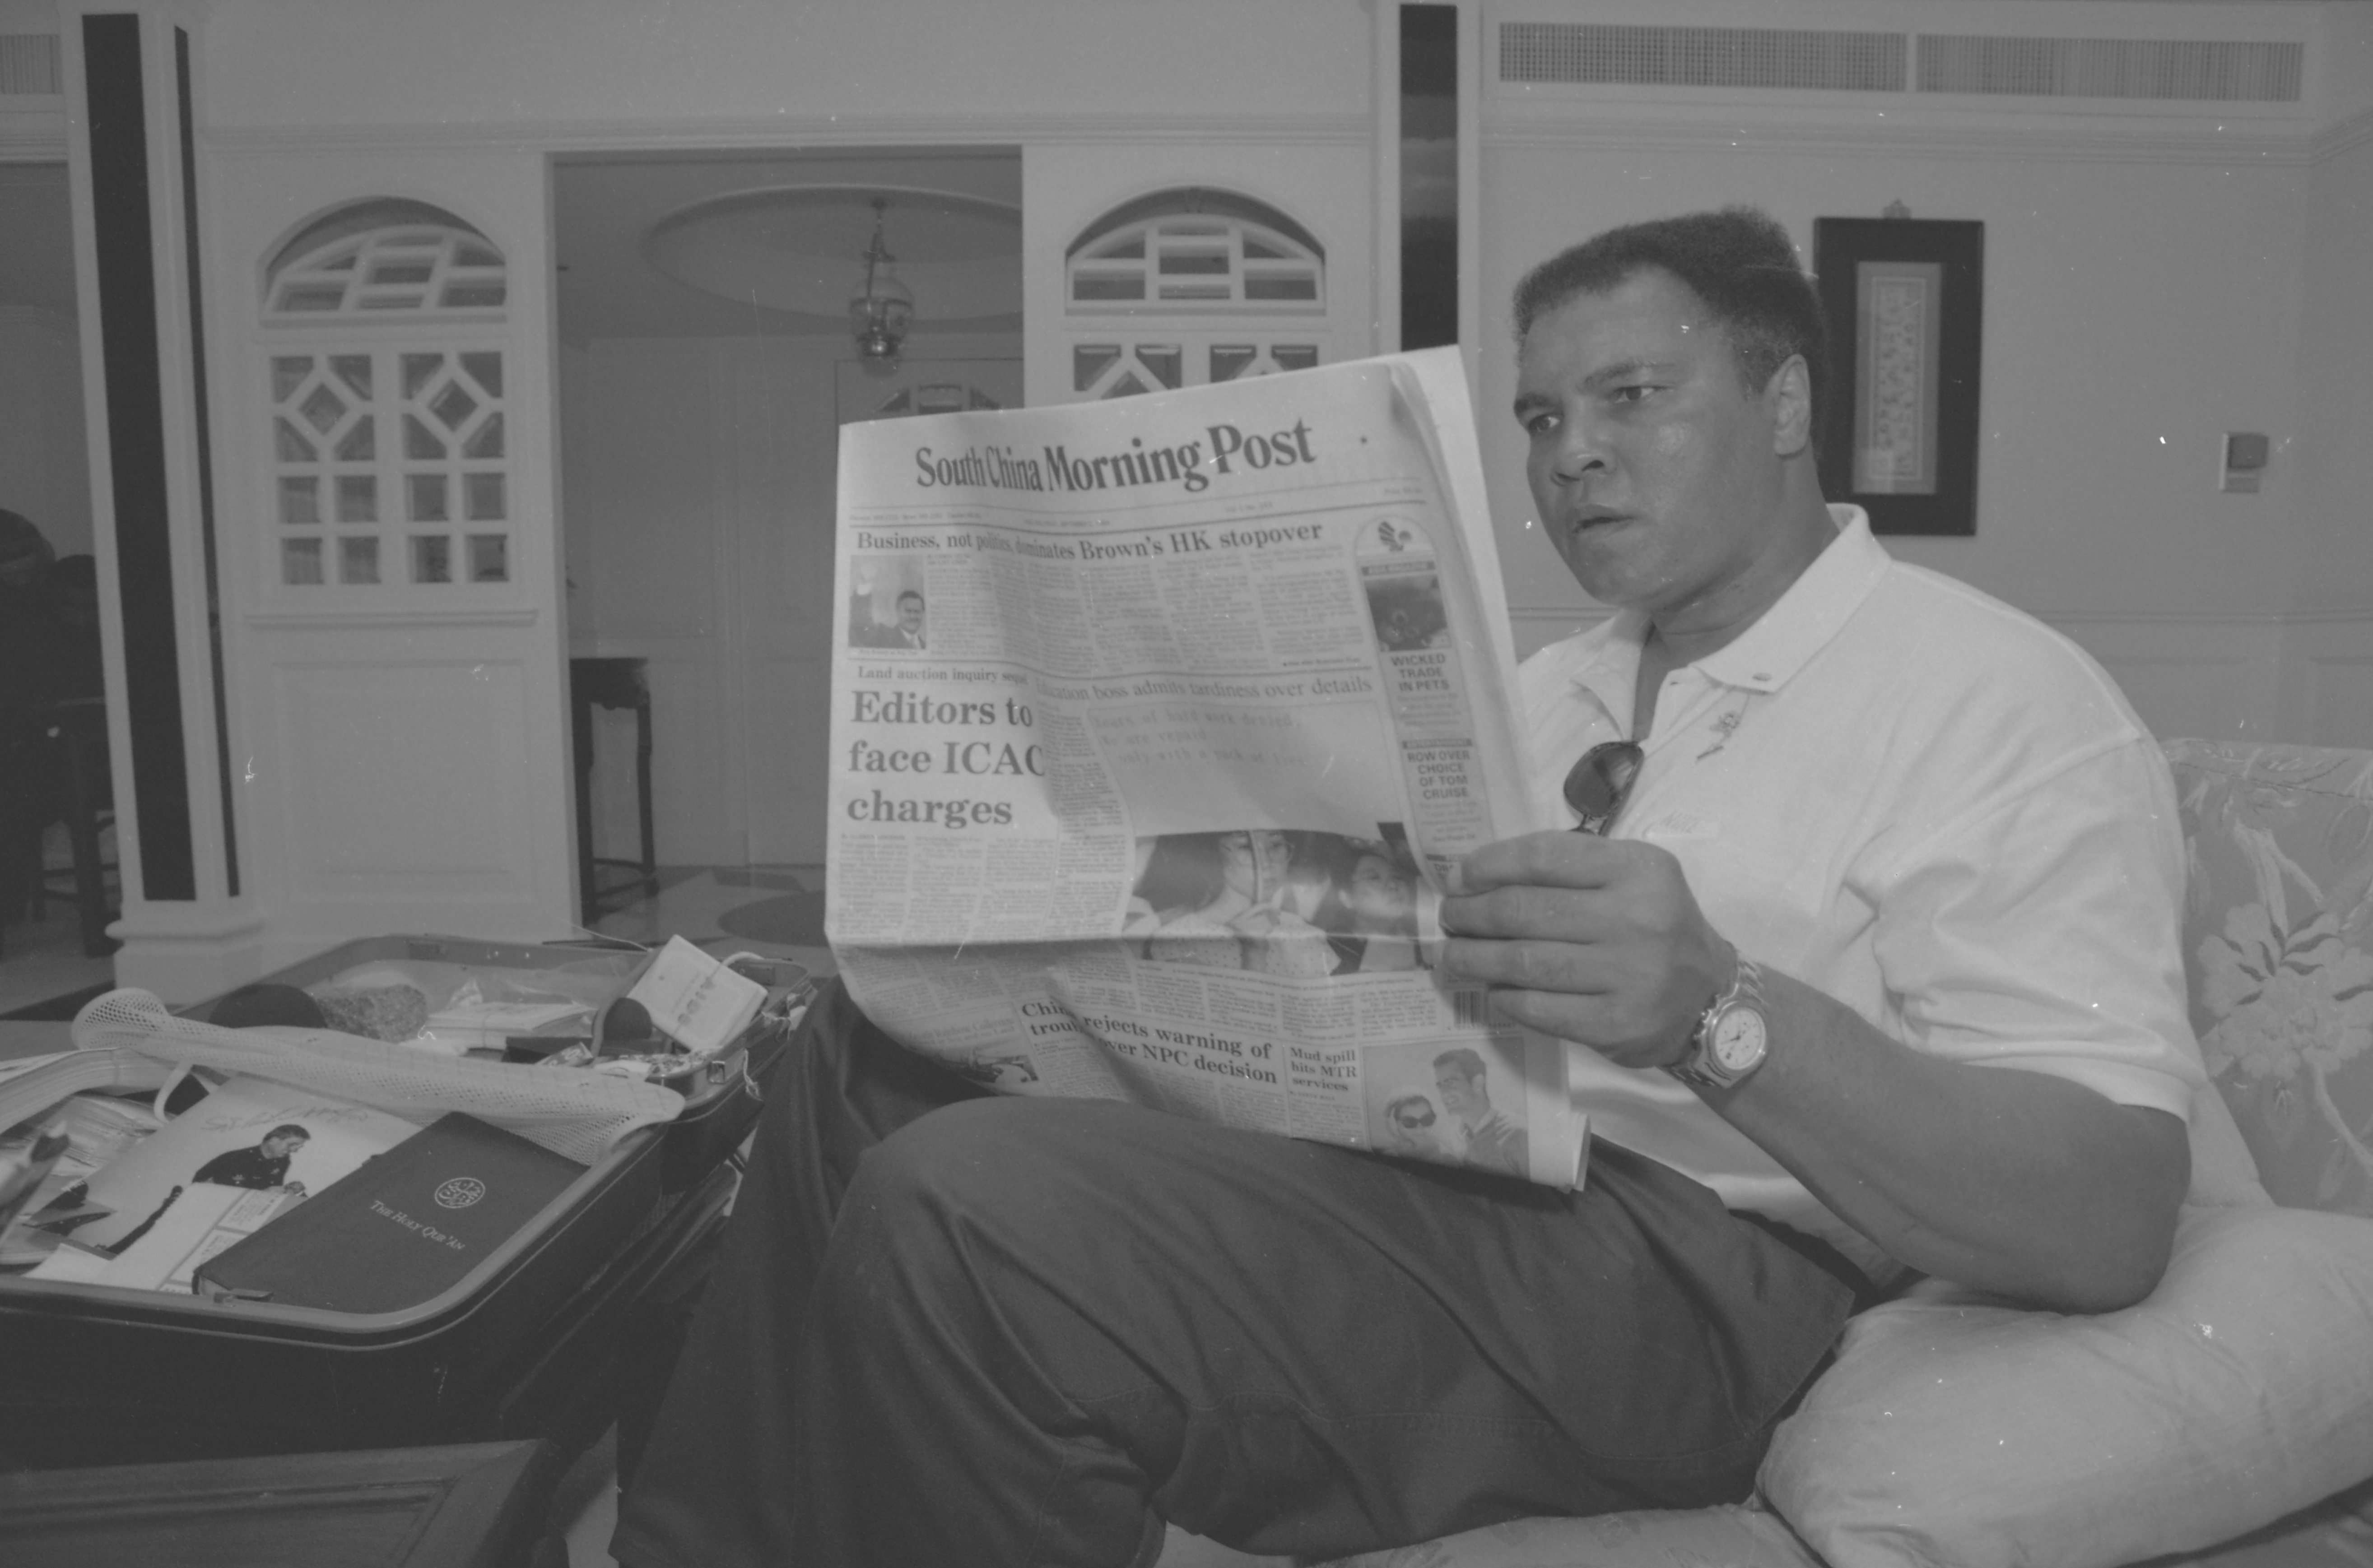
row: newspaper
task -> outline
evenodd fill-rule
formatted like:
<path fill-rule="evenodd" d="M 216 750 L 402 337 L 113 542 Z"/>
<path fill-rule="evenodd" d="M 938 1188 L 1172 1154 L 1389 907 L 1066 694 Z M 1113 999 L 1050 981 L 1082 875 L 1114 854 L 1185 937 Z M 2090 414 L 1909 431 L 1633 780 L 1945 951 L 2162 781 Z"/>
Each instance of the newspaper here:
<path fill-rule="evenodd" d="M 1438 967 L 1444 879 L 1467 851 L 1532 827 L 1506 619 L 1463 368 L 1445 348 L 1103 403 L 855 424 L 841 435 L 826 928 L 851 996 L 890 1036 L 976 1081 L 1011 1093 L 1117 1098 L 1208 1121 L 1504 1173 L 1564 1189 L 1582 1179 L 1588 1127 L 1568 1087 L 1562 1044 L 1489 1018 L 1481 992 L 1449 984 Z"/>

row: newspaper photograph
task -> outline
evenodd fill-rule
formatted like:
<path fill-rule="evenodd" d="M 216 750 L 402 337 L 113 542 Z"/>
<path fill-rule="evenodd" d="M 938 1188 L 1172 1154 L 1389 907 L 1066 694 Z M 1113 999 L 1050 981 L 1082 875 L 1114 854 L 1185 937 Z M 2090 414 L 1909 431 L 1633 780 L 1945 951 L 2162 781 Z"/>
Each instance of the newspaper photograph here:
<path fill-rule="evenodd" d="M 1180 1115 L 1572 1187 L 1582 1179 L 1588 1124 L 1568 1091 L 1563 1045 L 1488 1016 L 1482 992 L 1449 984 L 1437 970 L 1444 878 L 1467 851 L 1531 828 L 1508 626 L 1462 365 L 1451 348 L 1110 401 L 854 424 L 841 433 L 826 928 L 844 982 L 869 1017 L 901 1042 L 999 1092 L 1125 1099 Z"/>

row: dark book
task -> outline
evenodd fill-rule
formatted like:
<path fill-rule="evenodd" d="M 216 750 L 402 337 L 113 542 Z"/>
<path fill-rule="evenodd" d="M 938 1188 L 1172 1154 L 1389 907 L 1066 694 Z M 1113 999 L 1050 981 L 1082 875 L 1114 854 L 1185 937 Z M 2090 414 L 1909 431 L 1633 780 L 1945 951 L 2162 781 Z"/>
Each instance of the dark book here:
<path fill-rule="evenodd" d="M 453 1286 L 582 1175 L 587 1167 L 508 1131 L 459 1112 L 447 1114 L 200 1265 L 193 1278 L 198 1294 L 213 1300 L 247 1299 L 361 1313 L 396 1312 L 430 1301 Z"/>

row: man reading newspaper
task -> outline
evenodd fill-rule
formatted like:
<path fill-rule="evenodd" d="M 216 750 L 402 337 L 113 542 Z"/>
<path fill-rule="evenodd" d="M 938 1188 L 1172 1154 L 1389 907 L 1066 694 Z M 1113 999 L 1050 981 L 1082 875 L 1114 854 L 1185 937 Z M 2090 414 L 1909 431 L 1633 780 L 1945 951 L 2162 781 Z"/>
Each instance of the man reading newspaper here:
<path fill-rule="evenodd" d="M 625 1496 L 614 1551 L 625 1564 L 1139 1564 L 1153 1560 L 1166 1520 L 1249 1551 L 1327 1556 L 1419 1540 L 1514 1516 L 1699 1505 L 1745 1497 L 1773 1427 L 1821 1366 L 1853 1305 L 1923 1272 L 2057 1311 L 2098 1312 L 2142 1297 L 2162 1272 L 2188 1171 L 2186 1115 L 2201 1073 L 2180 999 L 2176 811 L 2157 752 L 2106 676 L 2063 639 L 1986 597 L 1887 557 L 1857 510 L 1826 505 L 1814 471 L 1825 343 L 1816 299 L 1778 226 L 1739 210 L 1617 229 L 1543 264 L 1518 289 L 1519 398 L 1537 516 L 1580 583 L 1618 616 L 1528 660 L 1521 679 L 1546 797 L 1607 741 L 1642 749 L 1625 800 L 1583 800 L 1612 830 L 1520 835 L 1467 854 L 1444 912 L 1446 970 L 1490 986 L 1502 1013 L 1579 1045 L 1595 1137 L 1586 1183 L 1572 1192 L 1087 1100 L 992 1098 L 877 1035 L 839 998 L 776 1084 L 727 1247 L 649 1448 Z"/>

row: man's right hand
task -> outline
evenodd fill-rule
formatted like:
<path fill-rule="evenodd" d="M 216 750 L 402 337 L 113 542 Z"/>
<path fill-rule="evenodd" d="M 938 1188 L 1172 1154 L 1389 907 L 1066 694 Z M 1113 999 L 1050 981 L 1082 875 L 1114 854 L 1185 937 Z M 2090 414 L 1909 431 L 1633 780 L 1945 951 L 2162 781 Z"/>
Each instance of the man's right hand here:
<path fill-rule="evenodd" d="M 1669 1065 L 1685 1056 L 1697 1018 L 1735 971 L 1736 951 L 1704 919 L 1676 857 L 1653 844 L 1565 832 L 1538 832 L 1491 843 L 1466 856 L 1441 911 L 1448 941 L 1443 967 L 1455 978 L 1490 983 L 1496 1008 L 1516 1022 L 1590 1047 L 1622 1066 L 1642 1068 Z"/>

